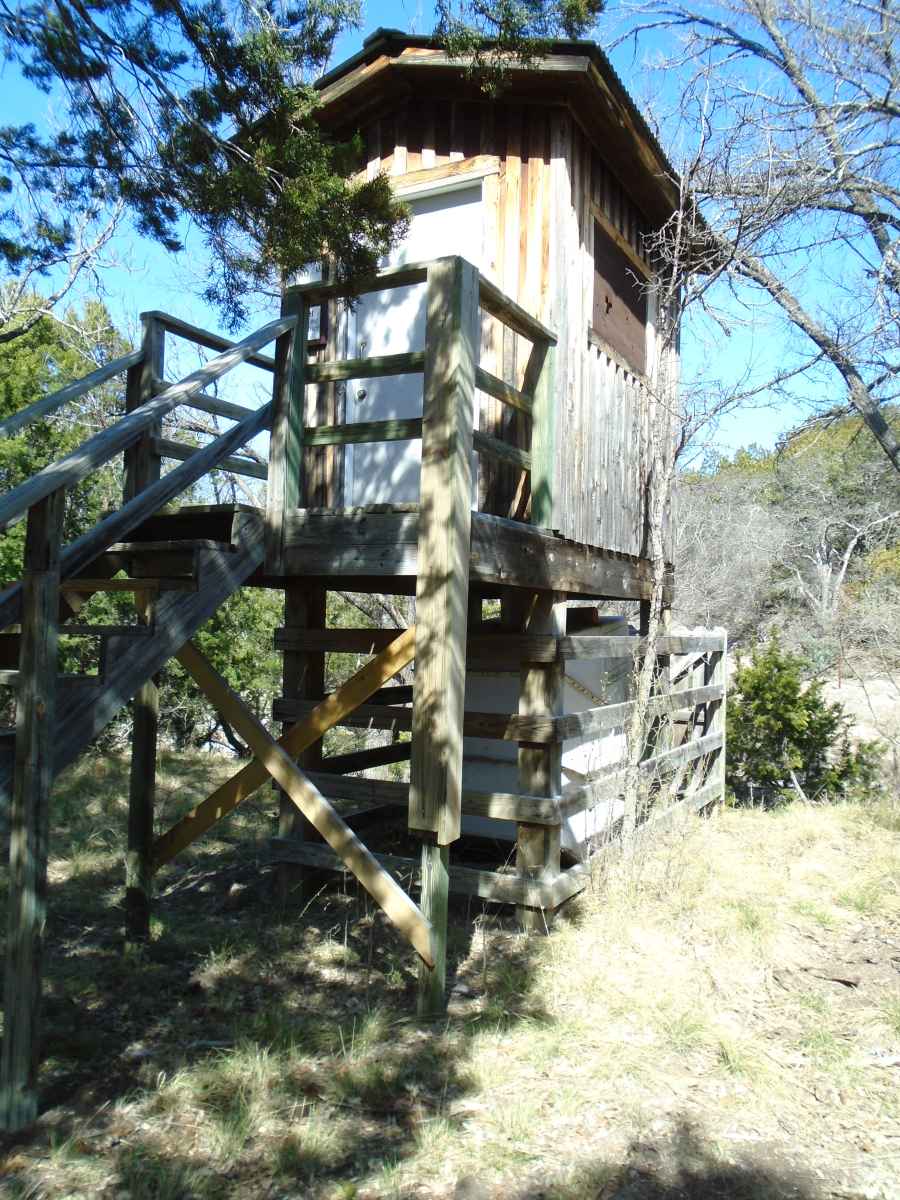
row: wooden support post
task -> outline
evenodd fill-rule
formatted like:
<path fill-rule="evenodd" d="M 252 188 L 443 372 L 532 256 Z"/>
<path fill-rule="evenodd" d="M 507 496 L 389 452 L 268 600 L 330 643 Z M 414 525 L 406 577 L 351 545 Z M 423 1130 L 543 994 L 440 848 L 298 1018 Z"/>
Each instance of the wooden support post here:
<path fill-rule="evenodd" d="M 475 372 L 479 332 L 479 283 L 477 270 L 462 258 L 446 258 L 428 266 L 416 620 L 416 662 L 412 724 L 409 827 L 435 836 L 423 846 L 423 877 L 430 885 L 422 891 L 423 914 L 433 927 L 437 961 L 445 958 L 448 873 L 441 848 L 460 837 L 463 724 L 469 584 Z M 419 988 L 419 1014 L 432 1016 L 443 1007 L 443 982 L 435 971 L 421 970 Z"/>
<path fill-rule="evenodd" d="M 438 845 L 447 845 L 459 836 L 470 540 L 475 357 L 478 340 L 478 272 L 462 258 L 439 259 L 428 267 L 422 454 L 416 600 L 416 661 L 413 716 L 409 828 L 437 834 Z"/>
<path fill-rule="evenodd" d="M 305 398 L 310 304 L 303 293 L 292 290 L 285 293 L 282 304 L 282 316 L 297 315 L 297 325 L 279 338 L 276 345 L 276 364 L 273 386 L 273 407 L 267 492 L 266 560 L 268 573 L 278 575 L 283 574 L 283 527 L 285 510 L 299 507 L 305 494 L 305 482 L 303 476 L 303 433 L 305 421 Z"/>
<path fill-rule="evenodd" d="M 151 678 L 142 685 L 134 697 L 129 790 L 126 861 L 125 935 L 126 947 L 143 943 L 149 938 L 150 914 L 152 894 L 152 853 L 159 709 L 159 695 L 156 681 Z M 143 360 L 128 371 L 125 402 L 127 413 L 149 401 L 160 389 L 164 380 L 165 358 L 165 329 L 153 314 L 146 313 L 141 316 Z M 125 504 L 161 477 L 161 457 L 153 442 L 162 432 L 161 423 L 152 427 L 124 454 L 125 474 L 123 498 Z M 135 598 L 143 621 L 150 622 L 153 599 L 149 594 L 137 594 Z"/>
<path fill-rule="evenodd" d="M 554 490 L 553 486 L 555 465 L 555 349 L 551 344 L 534 344 L 526 373 L 526 389 L 529 385 L 528 375 L 533 371 L 537 377 L 534 388 L 532 441 L 531 446 L 531 520 L 534 525 L 547 529 L 554 529 Z"/>
<path fill-rule="evenodd" d="M 422 841 L 421 860 L 421 884 L 420 907 L 423 915 L 432 927 L 435 962 L 431 969 L 420 959 L 417 1011 L 420 1018 L 427 1020 L 442 1016 L 446 1006 L 446 973 L 449 890 L 449 848 L 438 844 L 434 835 L 425 834 Z"/>
<path fill-rule="evenodd" d="M 325 672 L 325 654 L 321 651 L 283 650 L 283 696 L 301 699 L 321 700 L 324 694 Z M 325 630 L 327 593 L 324 588 L 295 581 L 285 583 L 285 630 Z M 285 862 L 278 867 L 278 890 L 280 902 L 285 903 L 291 895 L 304 903 L 310 899 L 317 885 L 319 875 L 308 868 Z M 320 840 L 315 830 L 284 791 L 277 788 L 279 797 L 279 837 L 316 841 Z M 320 770 L 322 766 L 322 742 L 321 738 L 299 756 L 299 765 L 305 769 Z M 282 723 L 282 734 L 287 732 L 290 723 Z"/>
<path fill-rule="evenodd" d="M 519 821 L 517 828 L 516 864 L 520 875 L 531 881 L 554 881 L 560 870 L 560 825 L 535 825 Z M 521 668 L 519 715 L 544 717 L 561 715 L 563 707 L 563 663 L 554 662 L 537 664 L 527 663 Z M 562 743 L 557 741 L 540 745 L 518 744 L 519 790 L 532 795 L 559 798 L 562 788 Z M 563 637 L 566 629 L 566 608 L 563 593 L 542 593 L 536 598 L 528 620 L 527 633 Z M 520 904 L 517 911 L 521 925 L 527 931 L 540 932 L 548 929 L 554 914 Z"/>
<path fill-rule="evenodd" d="M 37 1081 L 42 954 L 46 907 L 49 806 L 53 770 L 59 603 L 59 557 L 64 509 L 64 492 L 58 490 L 29 510 L 24 559 L 19 695 L 17 700 L 15 768 L 10 819 L 10 868 L 8 934 L 4 998 L 4 1032 L 0 1073 L 0 1130 L 11 1132 L 24 1128 L 36 1119 L 38 1102 Z"/>
<path fill-rule="evenodd" d="M 141 686 L 134 699 L 126 864 L 125 921 L 126 947 L 138 946 L 149 940 L 153 869 L 153 824 L 156 789 L 157 744 L 159 713 L 159 693 L 156 681 L 152 678 Z"/>
<path fill-rule="evenodd" d="M 703 681 L 708 684 L 718 684 L 724 690 L 720 701 L 712 701 L 707 704 L 704 733 L 722 734 L 723 740 L 722 747 L 716 752 L 711 771 L 720 785 L 720 804 L 725 802 L 725 778 L 727 745 L 725 740 L 726 726 L 727 683 L 727 635 L 723 628 L 722 633 L 722 650 L 709 653 Z"/>
<path fill-rule="evenodd" d="M 126 384 L 125 409 L 130 412 L 149 401 L 161 388 L 164 378 L 164 348 L 165 330 L 153 313 L 143 313 L 141 317 L 143 330 L 142 339 L 143 358 L 140 363 L 128 370 Z M 125 472 L 124 501 L 127 502 L 161 477 L 161 458 L 153 445 L 153 438 L 161 436 L 161 423 L 147 430 L 124 454 Z"/>

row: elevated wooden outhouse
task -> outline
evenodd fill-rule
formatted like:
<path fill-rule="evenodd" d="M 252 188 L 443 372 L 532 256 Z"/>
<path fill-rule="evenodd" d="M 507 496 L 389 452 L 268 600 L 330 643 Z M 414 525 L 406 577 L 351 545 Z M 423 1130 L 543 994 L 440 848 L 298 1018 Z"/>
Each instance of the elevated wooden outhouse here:
<path fill-rule="evenodd" d="M 677 184 L 662 151 L 602 52 L 593 43 L 558 43 L 528 68 L 511 67 L 497 98 L 489 98 L 478 79 L 431 40 L 382 30 L 369 37 L 362 51 L 322 79 L 320 121 L 338 137 L 363 136 L 366 175 L 384 171 L 412 214 L 409 235 L 387 265 L 457 254 L 469 260 L 490 283 L 556 333 L 548 490 L 533 514 L 514 468 L 483 466 L 478 482 L 478 509 L 502 516 L 530 516 L 564 537 L 639 561 L 647 557 L 646 434 L 652 385 L 662 365 L 674 379 L 673 364 L 658 363 L 656 295 L 648 239 L 671 215 L 678 202 Z M 312 454 L 309 502 L 349 504 L 412 500 L 416 493 L 415 450 L 406 445 L 387 453 L 366 448 Z M 397 352 L 421 338 L 422 304 L 387 292 L 364 298 L 343 316 L 334 305 L 325 322 L 335 351 L 352 358 Z M 336 388 L 323 402 L 322 421 L 362 421 L 414 415 L 417 401 L 393 381 Z M 484 315 L 480 327 L 479 366 L 513 384 L 522 385 L 531 343 Z M 527 437 L 521 414 L 481 391 L 476 420 L 479 431 L 521 445 Z"/>
<path fill-rule="evenodd" d="M 662 819 L 721 800 L 724 783 L 724 639 L 722 633 L 660 638 L 656 691 L 646 710 L 652 726 L 636 768 L 627 766 L 623 730 L 634 711 L 627 680 L 647 649 L 610 610 L 609 601 L 637 601 L 645 622 L 653 586 L 649 539 L 650 429 L 664 430 L 674 408 L 675 350 L 662 350 L 649 238 L 673 213 L 678 190 L 659 147 L 603 55 L 590 43 L 557 43 L 528 67 L 512 67 L 495 98 L 434 42 L 382 30 L 321 82 L 321 122 L 339 138 L 362 135 L 364 176 L 384 170 L 411 211 L 408 236 L 374 277 L 334 283 L 315 269 L 285 289 L 281 314 L 236 343 L 162 313 L 145 313 L 140 347 L 0 423 L 0 436 L 17 433 L 118 374 L 125 375 L 125 415 L 0 498 L 0 531 L 27 518 L 23 579 L 0 593 L 0 683 L 16 690 L 16 726 L 0 733 L 0 830 L 10 827 L 10 913 L 0 1085 L 0 1129 L 21 1129 L 38 1112 L 38 1026 L 51 784 L 129 701 L 134 703 L 125 898 L 128 939 L 146 938 L 155 873 L 264 784 L 279 784 L 278 835 L 270 845 L 286 890 L 325 869 L 351 872 L 420 956 L 420 1011 L 433 1014 L 443 1003 L 449 891 L 516 906 L 524 927 L 545 930 L 555 909 L 585 886 L 591 839 L 614 835 L 624 780 L 640 773 L 644 819 Z M 167 831 L 156 829 L 157 673 L 174 657 L 248 746 L 254 758 Z M 283 591 L 283 688 L 273 707 L 278 740 L 190 641 L 218 607 L 245 585 Z M 65 546 L 65 505 L 70 489 L 123 454 L 122 505 Z M 329 628 L 328 591 L 416 597 L 409 628 Z M 265 499 L 251 505 L 178 503 L 214 470 L 265 482 Z M 272 401 L 254 409 L 215 396 L 214 384 L 242 362 L 272 378 Z M 78 619 L 86 597 L 105 590 L 135 595 L 135 623 L 100 627 Z M 167 437 L 164 422 L 178 407 L 217 417 L 221 430 L 199 447 Z M 96 672 L 76 678 L 59 673 L 58 635 L 93 639 L 99 648 Z M 166 344 L 173 336 L 218 353 L 182 380 L 166 383 Z M 324 735 L 338 725 L 379 732 L 377 744 L 326 754 Z M 328 694 L 327 655 L 354 653 L 365 661 Z M 245 450 L 269 436 L 268 463 Z M 401 764 L 394 779 L 372 775 L 386 764 Z"/>

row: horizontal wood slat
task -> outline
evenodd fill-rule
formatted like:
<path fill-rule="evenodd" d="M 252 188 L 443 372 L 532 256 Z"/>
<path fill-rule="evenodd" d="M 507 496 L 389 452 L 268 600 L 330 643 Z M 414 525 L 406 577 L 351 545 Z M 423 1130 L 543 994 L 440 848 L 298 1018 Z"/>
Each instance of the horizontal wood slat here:
<path fill-rule="evenodd" d="M 592 773 L 582 782 L 566 785 L 560 803 L 561 812 L 566 816 L 585 810 L 599 800 L 608 798 L 611 790 L 624 782 L 627 771 L 625 763 L 620 760 Z M 724 746 L 724 740 L 722 734 L 712 734 L 642 760 L 637 767 L 642 774 L 649 775 L 667 773 L 684 764 L 717 752 Z"/>
<path fill-rule="evenodd" d="M 322 759 L 321 770 L 340 775 L 410 760 L 411 742 L 406 742 L 394 742 L 385 746 L 376 747 L 329 756 Z M 306 774 L 311 778 L 311 773 Z"/>
<path fill-rule="evenodd" d="M 334 382 L 355 379 L 373 378 L 421 372 L 424 368 L 425 355 L 423 351 L 414 351 L 384 356 L 341 360 L 323 363 L 308 364 L 304 372 L 307 382 L 312 383 Z"/>
<path fill-rule="evenodd" d="M 316 426 L 304 430 L 304 444 L 314 446 L 360 444 L 405 440 L 413 440 L 422 438 L 422 418 L 412 418 L 367 422 L 357 422 L 326 426 Z"/>
<path fill-rule="evenodd" d="M 275 632 L 275 648 L 280 650 L 299 651 L 316 651 L 372 654 L 390 643 L 400 631 L 387 629 L 326 629 L 322 630 L 277 628 Z M 499 632 L 492 634 L 471 634 L 467 640 L 467 660 L 471 666 L 472 660 L 494 661 L 518 672 L 520 659 L 532 662 L 554 662 L 557 654 L 557 640 L 550 636 L 530 635 Z"/>
<path fill-rule="evenodd" d="M 531 470 L 532 458 L 530 453 L 491 436 L 474 430 L 473 435 L 474 450 L 479 453 L 520 468 L 527 471 Z"/>
<path fill-rule="evenodd" d="M 537 908 L 551 909 L 585 886 L 588 876 L 587 871 L 580 867 L 561 873 L 557 880 L 534 881 L 519 875 L 452 865 L 449 869 L 450 890 L 455 893 L 474 896 L 494 903 L 522 904 Z M 271 839 L 273 861 L 295 862 L 320 869 L 343 870 L 340 858 L 325 847 L 309 843 Z M 420 864 L 418 860 L 390 854 L 379 854 L 374 856 L 383 868 L 410 882 L 419 878 Z"/>
<path fill-rule="evenodd" d="M 351 281 L 339 281 L 331 283 L 324 283 L 317 281 L 292 286 L 286 289 L 286 295 L 301 293 L 312 307 L 333 298 L 344 296 L 360 296 L 376 291 L 416 285 L 426 281 L 428 262 L 420 262 L 386 269 L 373 276 L 355 278 Z"/>
<path fill-rule="evenodd" d="M 242 457 L 229 456 L 219 459 L 214 468 L 234 474 L 266 480 L 268 475 L 268 466 L 264 463 L 258 463 Z M 151 441 L 152 449 L 163 457 L 188 462 L 201 451 L 203 447 L 192 447 L 167 438 L 153 437 Z"/>
<path fill-rule="evenodd" d="M 186 406 L 215 415 L 234 420 L 242 420 L 251 415 L 255 410 L 239 405 L 205 394 L 199 394 L 193 396 Z"/>
<path fill-rule="evenodd" d="M 239 343 L 215 333 L 191 324 L 165 312 L 152 311 L 141 316 L 155 318 L 165 330 L 183 339 L 220 352 L 232 349 Z M 270 371 L 275 370 L 275 358 L 270 356 L 254 353 L 246 359 L 248 364 Z"/>
<path fill-rule="evenodd" d="M 465 712 L 463 727 L 465 736 L 539 744 L 549 743 L 603 732 L 624 725 L 632 713 L 635 702 L 630 701 L 619 704 L 594 707 L 581 712 L 552 717 L 538 717 L 482 712 Z M 352 727 L 390 728 L 400 731 L 411 729 L 411 710 L 375 704 L 362 704 L 339 723 Z M 658 716 L 684 707 L 721 699 L 724 693 L 720 684 L 655 697 L 649 702 L 648 715 Z M 281 722 L 298 718 L 311 711 L 316 702 L 283 697 L 274 700 L 273 718 Z"/>
<path fill-rule="evenodd" d="M 524 821 L 531 824 L 559 825 L 561 818 L 560 800 L 525 794 L 464 789 L 462 793 L 462 813 L 466 815 L 509 821 Z M 382 805 L 406 809 L 408 803 L 409 783 L 339 776 L 322 771 L 308 771 L 308 775 L 322 793 L 330 798 L 363 805 Z"/>
<path fill-rule="evenodd" d="M 529 415 L 533 414 L 533 401 L 530 396 L 479 367 L 476 367 L 475 378 L 476 388 L 512 407 Z"/>

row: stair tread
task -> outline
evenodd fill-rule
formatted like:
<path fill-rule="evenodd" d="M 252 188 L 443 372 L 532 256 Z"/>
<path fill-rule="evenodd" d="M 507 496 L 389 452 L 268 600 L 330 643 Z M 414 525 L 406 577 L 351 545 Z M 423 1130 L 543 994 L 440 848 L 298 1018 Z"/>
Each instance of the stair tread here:
<path fill-rule="evenodd" d="M 84 624 L 64 624 L 59 627 L 59 635 L 78 636 L 95 636 L 99 637 L 120 636 L 130 636 L 147 637 L 153 634 L 153 626 L 145 625 L 129 625 L 107 626 Z"/>
<path fill-rule="evenodd" d="M 70 674 L 66 673 L 57 676 L 58 682 L 62 684 L 85 683 L 96 686 L 102 683 L 102 676 L 98 674 L 94 675 Z M 13 686 L 19 682 L 21 672 L 16 668 L 15 670 L 0 670 L 0 685 L 7 686 Z M 15 733 L 14 727 L 11 732 Z M 0 733 L 4 732 L 0 728 Z"/>
<path fill-rule="evenodd" d="M 197 549 L 208 549 L 219 550 L 232 548 L 232 542 L 207 538 L 186 538 L 182 539 L 172 539 L 122 542 L 112 544 L 107 552 L 111 554 L 134 554 L 157 553 L 171 551 L 187 551 Z"/>

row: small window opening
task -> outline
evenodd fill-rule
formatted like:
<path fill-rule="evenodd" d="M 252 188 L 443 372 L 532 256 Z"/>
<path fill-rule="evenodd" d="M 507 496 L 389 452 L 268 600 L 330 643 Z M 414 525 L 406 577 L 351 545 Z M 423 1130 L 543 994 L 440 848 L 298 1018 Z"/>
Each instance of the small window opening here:
<path fill-rule="evenodd" d="M 628 257 L 599 222 L 594 223 L 594 268 L 593 329 L 614 352 L 622 356 L 632 369 L 643 374 L 646 370 L 646 334 L 648 303 L 646 286 Z"/>

